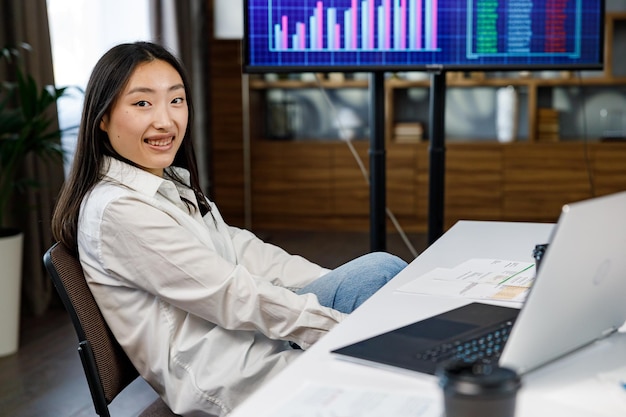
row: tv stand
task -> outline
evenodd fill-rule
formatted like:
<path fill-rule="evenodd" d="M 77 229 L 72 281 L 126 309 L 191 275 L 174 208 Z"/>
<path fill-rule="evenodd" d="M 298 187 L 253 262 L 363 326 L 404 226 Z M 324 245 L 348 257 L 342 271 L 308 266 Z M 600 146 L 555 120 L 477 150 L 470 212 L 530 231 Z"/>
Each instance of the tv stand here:
<path fill-rule="evenodd" d="M 427 242 L 430 245 L 442 235 L 444 231 L 444 205 L 445 183 L 445 107 L 446 85 L 446 75 L 444 70 L 431 73 L 430 96 L 429 131 L 429 172 L 428 219 Z"/>
<path fill-rule="evenodd" d="M 370 77 L 370 84 L 369 88 L 370 100 L 370 148 L 369 153 L 370 165 L 370 251 L 386 251 L 386 176 L 385 133 L 385 85 L 384 72 L 371 72 Z"/>
<path fill-rule="evenodd" d="M 370 76 L 370 170 L 370 247 L 371 251 L 386 251 L 386 178 L 385 143 L 385 89 L 384 72 L 373 72 Z M 430 96 L 429 133 L 429 183 L 428 206 L 428 244 L 431 244 L 443 234 L 444 230 L 445 161 L 445 111 L 446 75 L 444 70 L 439 69 L 431 72 Z"/>

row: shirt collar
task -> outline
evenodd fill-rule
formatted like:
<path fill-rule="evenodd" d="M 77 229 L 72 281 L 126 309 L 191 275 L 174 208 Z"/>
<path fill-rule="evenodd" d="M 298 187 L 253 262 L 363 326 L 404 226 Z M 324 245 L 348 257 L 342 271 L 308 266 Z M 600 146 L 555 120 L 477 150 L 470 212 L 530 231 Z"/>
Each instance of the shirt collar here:
<path fill-rule="evenodd" d="M 160 188 L 166 184 L 167 188 L 171 187 L 172 181 L 155 175 L 127 163 L 111 157 L 105 157 L 105 162 L 103 170 L 105 180 L 112 180 L 120 183 L 133 190 L 146 195 L 154 196 Z M 187 170 L 179 167 L 170 167 L 166 169 L 166 176 L 168 171 L 173 172 L 188 186 L 190 183 L 190 175 Z"/>

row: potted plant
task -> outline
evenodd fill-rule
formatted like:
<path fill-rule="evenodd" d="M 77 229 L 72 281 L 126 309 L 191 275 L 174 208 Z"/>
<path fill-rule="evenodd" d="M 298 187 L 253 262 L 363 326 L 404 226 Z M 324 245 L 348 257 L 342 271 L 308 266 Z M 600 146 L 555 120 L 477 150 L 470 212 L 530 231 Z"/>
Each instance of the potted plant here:
<path fill-rule="evenodd" d="M 11 201 L 19 202 L 19 192 L 38 185 L 37 180 L 18 175 L 25 159 L 32 155 L 49 160 L 62 161 L 62 150 L 60 142 L 61 132 L 56 126 L 56 114 L 51 108 L 65 92 L 65 88 L 56 88 L 52 86 L 39 86 L 32 76 L 23 70 L 19 60 L 19 48 L 5 47 L 0 50 L 0 64 L 5 64 L 10 76 L 0 84 L 0 263 L 2 269 L 0 287 L 0 357 L 16 352 L 18 344 L 23 235 L 19 228 L 9 224 L 8 212 Z M 22 48 L 28 50 L 30 46 L 23 44 Z"/>

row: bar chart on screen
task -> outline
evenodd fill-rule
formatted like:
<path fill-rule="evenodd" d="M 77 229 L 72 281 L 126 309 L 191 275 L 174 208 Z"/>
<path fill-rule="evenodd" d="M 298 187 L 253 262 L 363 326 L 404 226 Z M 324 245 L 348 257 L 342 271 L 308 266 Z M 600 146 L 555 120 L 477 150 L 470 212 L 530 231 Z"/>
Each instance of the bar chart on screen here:
<path fill-rule="evenodd" d="M 603 0 L 308 0 L 246 0 L 244 49 L 247 71 L 289 70 L 369 70 L 399 71 L 411 69 L 439 71 L 443 68 L 459 70 L 526 69 L 532 67 L 545 69 L 571 67 L 596 67 L 602 65 Z"/>
<path fill-rule="evenodd" d="M 436 51 L 438 47 L 437 39 L 438 29 L 437 17 L 439 0 L 349 0 L 341 2 L 332 0 L 302 1 L 285 1 L 276 0 L 268 2 L 268 24 L 270 28 L 269 47 L 273 51 Z"/>

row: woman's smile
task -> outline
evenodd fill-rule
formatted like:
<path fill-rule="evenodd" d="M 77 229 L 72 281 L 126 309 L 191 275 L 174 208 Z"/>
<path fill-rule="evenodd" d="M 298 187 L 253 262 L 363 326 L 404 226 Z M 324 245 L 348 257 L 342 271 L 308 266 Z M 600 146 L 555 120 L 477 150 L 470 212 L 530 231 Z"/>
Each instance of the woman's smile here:
<path fill-rule="evenodd" d="M 162 135 L 158 136 L 155 136 L 144 139 L 144 142 L 151 146 L 161 148 L 170 146 L 174 140 L 174 136 L 172 135 Z"/>

